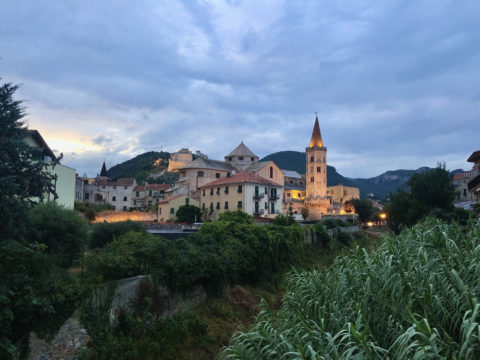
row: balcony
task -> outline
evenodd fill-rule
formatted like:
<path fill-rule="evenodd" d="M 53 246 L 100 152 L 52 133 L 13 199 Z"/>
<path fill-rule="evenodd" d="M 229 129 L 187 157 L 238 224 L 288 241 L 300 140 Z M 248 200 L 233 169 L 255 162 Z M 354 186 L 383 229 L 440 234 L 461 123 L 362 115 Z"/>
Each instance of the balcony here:
<path fill-rule="evenodd" d="M 264 195 L 263 193 L 255 192 L 253 196 L 254 199 L 261 199 L 265 196 Z"/>
<path fill-rule="evenodd" d="M 263 215 L 264 213 L 264 209 L 255 209 L 253 215 L 256 216 Z"/>
<path fill-rule="evenodd" d="M 278 200 L 279 198 L 280 200 L 280 196 L 277 194 L 269 194 L 269 200 L 274 201 Z"/>

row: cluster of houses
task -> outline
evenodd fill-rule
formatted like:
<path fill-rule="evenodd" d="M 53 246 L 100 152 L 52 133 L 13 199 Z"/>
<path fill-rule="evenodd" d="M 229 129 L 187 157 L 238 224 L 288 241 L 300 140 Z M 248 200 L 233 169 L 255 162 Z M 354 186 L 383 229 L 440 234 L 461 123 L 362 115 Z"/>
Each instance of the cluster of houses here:
<path fill-rule="evenodd" d="M 299 218 L 307 212 L 309 219 L 316 220 L 327 214 L 345 214 L 349 209 L 345 207 L 348 200 L 361 197 L 358 188 L 340 185 L 327 187 L 327 175 L 326 148 L 323 142 L 317 117 L 310 142 L 306 149 L 306 175 L 294 171 L 282 169 L 273 161 L 259 161 L 259 157 L 242 142 L 221 160 L 214 160 L 197 151 L 195 156 L 187 149 L 182 149 L 171 155 L 168 171 L 179 173 L 179 179 L 173 184 L 137 184 L 135 178 L 111 178 L 107 176 L 106 166 L 104 162 L 100 175 L 94 178 L 82 177 L 74 174 L 76 170 L 60 164 L 48 170 L 57 175 L 56 186 L 58 197 L 55 201 L 68 208 L 73 208 L 74 201 L 98 204 L 111 204 L 116 211 L 152 209 L 157 212 L 159 222 L 175 221 L 178 207 L 188 204 L 195 205 L 202 209 L 204 216 L 212 220 L 217 219 L 222 212 L 239 209 L 257 218 L 272 218 L 281 213 L 290 213 Z M 472 170 L 458 174 L 452 180 L 456 190 L 456 204 L 469 209 L 475 203 L 480 203 L 480 150 L 474 152 L 467 160 L 473 163 Z M 26 141 L 32 146 L 42 148 L 44 160 L 51 161 L 57 159 L 37 130 L 31 130 Z"/>

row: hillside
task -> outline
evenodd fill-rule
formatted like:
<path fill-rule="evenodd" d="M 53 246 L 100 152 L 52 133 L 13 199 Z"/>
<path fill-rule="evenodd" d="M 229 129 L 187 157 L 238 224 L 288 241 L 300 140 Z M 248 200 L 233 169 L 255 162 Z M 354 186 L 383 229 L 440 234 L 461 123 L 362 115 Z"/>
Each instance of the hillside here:
<path fill-rule="evenodd" d="M 139 183 L 140 182 L 147 178 L 151 173 L 162 172 L 168 167 L 168 160 L 171 154 L 163 151 L 159 152 L 150 151 L 139 155 L 131 159 L 116 165 L 108 169 L 107 173 L 109 177 L 119 178 L 124 177 L 135 177 Z"/>
<path fill-rule="evenodd" d="M 289 151 L 283 151 L 281 152 L 273 153 L 261 159 L 260 161 L 274 161 L 281 169 L 290 170 L 296 171 L 301 174 L 305 174 L 305 152 Z M 333 166 L 327 165 L 327 186 L 333 186 L 341 184 L 348 186 L 354 186 L 350 180 L 346 178 L 339 174 Z"/>

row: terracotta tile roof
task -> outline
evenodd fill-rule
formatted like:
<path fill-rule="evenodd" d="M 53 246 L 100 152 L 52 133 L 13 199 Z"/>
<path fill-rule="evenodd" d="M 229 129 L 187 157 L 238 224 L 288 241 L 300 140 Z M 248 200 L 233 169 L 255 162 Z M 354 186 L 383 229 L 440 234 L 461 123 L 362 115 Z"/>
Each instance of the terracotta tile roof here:
<path fill-rule="evenodd" d="M 457 179 L 462 179 L 470 177 L 471 173 L 471 171 L 466 171 L 468 172 L 463 172 L 458 174 L 454 176 L 454 179 L 459 180 Z"/>
<path fill-rule="evenodd" d="M 160 200 L 158 204 L 166 203 L 170 203 L 169 202 L 178 198 L 186 196 L 185 194 L 181 194 L 179 195 L 175 195 L 168 198 L 164 200 L 161 201 Z"/>
<path fill-rule="evenodd" d="M 255 184 L 276 186 L 281 187 L 282 185 L 264 178 L 252 172 L 244 171 L 229 177 L 221 178 L 206 184 L 200 187 L 201 188 L 220 185 L 231 184 L 251 183 Z"/>
<path fill-rule="evenodd" d="M 132 190 L 135 191 L 140 191 L 151 190 L 164 191 L 170 188 L 170 185 L 168 184 L 148 184 L 144 185 L 138 185 Z"/>
<path fill-rule="evenodd" d="M 133 178 L 120 178 L 116 179 L 110 178 L 98 178 L 96 181 L 98 185 L 107 186 L 132 186 L 134 183 L 135 179 Z"/>

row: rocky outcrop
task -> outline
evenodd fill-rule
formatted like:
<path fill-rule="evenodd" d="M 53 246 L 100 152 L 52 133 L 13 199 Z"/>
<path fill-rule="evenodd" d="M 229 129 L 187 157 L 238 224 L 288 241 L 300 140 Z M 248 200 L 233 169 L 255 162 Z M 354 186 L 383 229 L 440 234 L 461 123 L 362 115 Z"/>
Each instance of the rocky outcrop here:
<path fill-rule="evenodd" d="M 206 292 L 203 286 L 199 284 L 181 293 L 175 293 L 166 287 L 156 284 L 150 275 L 143 275 L 117 281 L 117 284 L 109 312 L 109 316 L 110 324 L 114 324 L 118 313 L 122 310 L 132 314 L 135 310 L 135 305 L 145 295 L 149 297 L 154 305 L 153 312 L 159 319 L 175 313 L 181 310 L 189 309 L 202 303 L 206 298 Z"/>
<path fill-rule="evenodd" d="M 74 360 L 77 355 L 82 351 L 86 351 L 88 343 L 90 339 L 86 331 L 75 318 L 69 318 L 63 325 L 50 343 L 38 338 L 35 333 L 31 332 L 29 340 L 29 353 L 28 360 Z"/>

